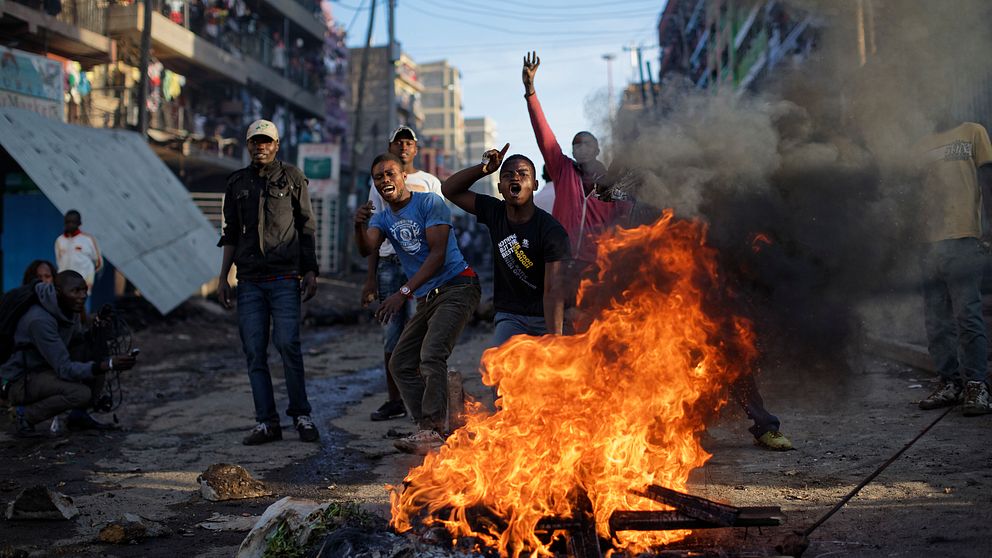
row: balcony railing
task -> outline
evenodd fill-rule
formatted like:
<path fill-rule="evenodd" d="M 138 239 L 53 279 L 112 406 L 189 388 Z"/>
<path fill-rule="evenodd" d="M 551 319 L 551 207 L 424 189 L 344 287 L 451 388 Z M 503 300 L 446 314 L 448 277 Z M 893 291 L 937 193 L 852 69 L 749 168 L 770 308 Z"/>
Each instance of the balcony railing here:
<path fill-rule="evenodd" d="M 281 44 L 274 36 L 282 29 L 270 30 L 262 23 L 247 17 L 239 17 L 215 6 L 204 12 L 202 4 L 191 4 L 189 0 L 152 0 L 153 8 L 175 23 L 232 54 L 250 57 L 270 67 L 297 85 L 315 94 L 322 84 L 322 61 L 320 56 L 304 56 L 309 51 Z M 316 2 L 297 0 L 301 5 L 317 7 Z"/>
<path fill-rule="evenodd" d="M 104 35 L 106 30 L 107 7 L 112 3 L 108 0 L 62 0 L 58 2 L 50 1 L 46 3 L 41 0 L 12 0 L 15 2 L 47 14 L 55 16 L 58 21 Z"/>

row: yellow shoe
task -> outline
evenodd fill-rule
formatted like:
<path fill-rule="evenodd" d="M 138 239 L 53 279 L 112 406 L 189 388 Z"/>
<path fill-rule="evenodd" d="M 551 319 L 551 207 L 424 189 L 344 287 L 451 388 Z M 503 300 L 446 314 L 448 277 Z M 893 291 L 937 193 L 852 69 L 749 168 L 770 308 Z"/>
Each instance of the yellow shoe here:
<path fill-rule="evenodd" d="M 770 431 L 765 433 L 756 439 L 756 444 L 764 448 L 775 451 L 788 451 L 794 449 L 791 441 L 780 432 L 778 431 Z"/>

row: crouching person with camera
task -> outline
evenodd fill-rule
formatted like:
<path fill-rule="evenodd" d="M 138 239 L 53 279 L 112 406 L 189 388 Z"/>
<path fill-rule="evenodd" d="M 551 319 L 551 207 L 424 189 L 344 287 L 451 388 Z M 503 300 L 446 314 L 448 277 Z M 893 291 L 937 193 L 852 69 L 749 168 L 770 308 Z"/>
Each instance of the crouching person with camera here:
<path fill-rule="evenodd" d="M 115 355 L 95 361 L 73 361 L 69 348 L 83 332 L 80 319 L 87 297 L 87 285 L 82 276 L 74 271 L 63 271 L 56 276 L 53 284 L 39 283 L 33 285 L 34 299 L 28 291 L 23 300 L 11 302 L 17 307 L 3 309 L 8 319 L 11 313 L 23 311 L 14 330 L 12 354 L 0 368 L 0 394 L 16 411 L 15 427 L 17 436 L 28 437 L 36 435 L 34 425 L 67 411 L 71 411 L 66 424 L 70 430 L 113 428 L 94 420 L 86 411 L 102 393 L 107 371 L 132 369 L 136 358 L 131 355 Z"/>

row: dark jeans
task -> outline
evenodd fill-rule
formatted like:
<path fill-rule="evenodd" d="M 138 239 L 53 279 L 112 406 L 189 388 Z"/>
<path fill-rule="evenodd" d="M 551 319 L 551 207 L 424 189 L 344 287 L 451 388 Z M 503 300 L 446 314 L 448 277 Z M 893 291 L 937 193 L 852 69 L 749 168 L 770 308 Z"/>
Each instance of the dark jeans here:
<path fill-rule="evenodd" d="M 780 422 L 778 418 L 767 411 L 764 407 L 763 400 L 758 390 L 754 375 L 750 373 L 746 373 L 735 381 L 731 388 L 731 394 L 744 410 L 749 418 L 755 423 L 749 429 L 756 439 L 768 432 L 778 431 L 780 427 Z"/>
<path fill-rule="evenodd" d="M 289 403 L 287 415 L 293 417 L 311 414 L 311 408 L 307 396 L 304 377 L 304 369 L 300 341 L 300 282 L 296 278 L 266 282 L 239 281 L 237 296 L 239 327 L 244 352 L 246 356 L 255 409 L 256 421 L 260 423 L 279 424 L 268 361 L 270 322 L 273 343 L 282 358 Z"/>
<path fill-rule="evenodd" d="M 60 378 L 51 369 L 29 372 L 11 384 L 9 390 L 9 402 L 15 406 L 25 406 L 25 419 L 32 424 L 36 424 L 68 410 L 77 409 L 85 410 L 91 406 L 96 398 L 102 393 L 106 377 L 105 374 L 98 374 L 90 380 L 82 382 L 68 381 Z"/>
<path fill-rule="evenodd" d="M 444 425 L 447 401 L 447 361 L 460 334 L 477 307 L 481 296 L 481 290 L 477 279 L 472 283 L 442 287 L 436 296 L 431 296 L 418 304 L 417 311 L 409 320 L 393 352 L 390 362 L 390 370 L 399 389 L 405 405 L 420 428 L 442 430 Z"/>
<path fill-rule="evenodd" d="M 987 337 L 982 310 L 981 286 L 986 257 L 977 238 L 961 238 L 941 241 L 924 245 L 920 260 L 923 282 L 924 310 L 929 353 L 942 379 L 962 383 L 971 380 L 985 381 L 987 377 Z"/>

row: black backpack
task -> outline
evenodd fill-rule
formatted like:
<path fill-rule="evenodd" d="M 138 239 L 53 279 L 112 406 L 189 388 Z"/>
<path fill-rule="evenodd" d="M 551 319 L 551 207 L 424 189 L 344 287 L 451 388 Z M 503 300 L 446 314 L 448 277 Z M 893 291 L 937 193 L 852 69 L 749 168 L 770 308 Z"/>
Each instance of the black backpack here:
<path fill-rule="evenodd" d="M 31 283 L 11 290 L 4 294 L 0 300 L 0 363 L 5 363 L 10 359 L 16 348 L 14 337 L 19 320 L 32 306 L 40 302 L 37 295 L 35 287 L 40 281 L 36 280 Z"/>

